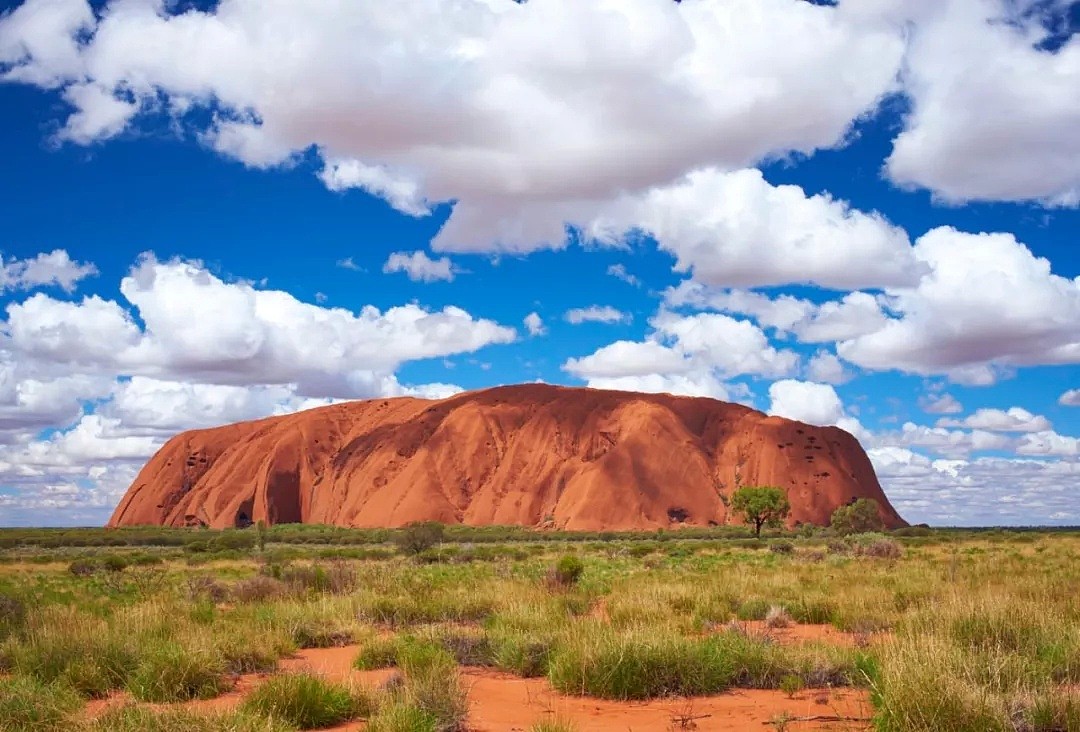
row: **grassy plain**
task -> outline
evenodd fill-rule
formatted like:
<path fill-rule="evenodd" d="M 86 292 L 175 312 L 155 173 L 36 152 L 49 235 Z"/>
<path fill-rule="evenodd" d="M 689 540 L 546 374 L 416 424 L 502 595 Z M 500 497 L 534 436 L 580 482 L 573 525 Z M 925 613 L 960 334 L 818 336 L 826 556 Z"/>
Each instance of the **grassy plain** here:
<path fill-rule="evenodd" d="M 0 731 L 55 730 L 270 731 L 337 727 L 358 720 L 374 731 L 467 730 L 469 707 L 461 667 L 487 667 L 523 677 L 544 677 L 559 694 L 621 701 L 718 695 L 739 688 L 798 690 L 849 687 L 865 690 L 874 705 L 862 728 L 890 732 L 1069 732 L 1080 727 L 1080 532 L 907 530 L 893 534 L 842 538 L 812 531 L 753 539 L 733 528 L 623 534 L 536 533 L 514 528 L 450 528 L 441 544 L 414 554 L 403 552 L 400 532 L 284 526 L 231 531 L 142 529 L 0 530 Z M 396 668 L 399 673 L 379 686 L 365 686 L 301 673 L 274 673 L 279 661 L 303 648 L 354 647 L 356 669 Z M 775 632 L 788 625 L 830 625 L 844 641 L 778 642 Z M 226 693 L 250 674 L 269 674 L 238 703 L 218 710 L 197 705 Z M 536 729 L 585 729 L 571 720 L 551 718 Z M 104 698 L 123 701 L 86 711 Z M 793 729 L 778 717 L 774 729 Z"/>

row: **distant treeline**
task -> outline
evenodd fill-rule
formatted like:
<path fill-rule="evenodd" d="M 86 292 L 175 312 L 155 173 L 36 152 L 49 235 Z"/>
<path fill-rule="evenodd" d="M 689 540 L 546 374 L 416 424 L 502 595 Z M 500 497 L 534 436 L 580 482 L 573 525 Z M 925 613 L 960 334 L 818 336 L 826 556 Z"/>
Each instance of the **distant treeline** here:
<path fill-rule="evenodd" d="M 370 528 L 366 529 L 304 524 L 282 524 L 264 528 L 252 527 L 241 529 L 174 528 L 153 526 L 110 528 L 0 528 L 0 550 L 22 547 L 53 548 L 86 547 L 178 547 L 186 550 L 211 552 L 249 549 L 261 543 L 304 545 L 379 545 L 395 543 L 399 538 L 403 529 Z M 753 538 L 752 530 L 744 526 L 688 527 L 647 531 L 554 531 L 515 526 L 479 526 L 447 525 L 443 532 L 442 542 L 475 544 L 498 543 L 586 542 L 690 540 L 745 540 Z M 1063 534 L 1080 533 L 1080 527 L 1035 527 L 931 528 L 922 524 L 889 532 L 896 537 L 943 541 L 959 540 L 976 537 L 989 540 L 1039 534 Z M 778 530 L 764 533 L 769 537 L 802 538 L 828 537 L 828 529 L 805 526 L 791 531 Z"/>

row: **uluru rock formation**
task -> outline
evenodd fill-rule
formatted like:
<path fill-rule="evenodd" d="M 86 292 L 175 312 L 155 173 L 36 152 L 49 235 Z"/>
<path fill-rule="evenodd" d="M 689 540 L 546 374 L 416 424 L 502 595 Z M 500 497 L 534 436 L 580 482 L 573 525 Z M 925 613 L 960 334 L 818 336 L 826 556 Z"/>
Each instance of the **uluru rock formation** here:
<path fill-rule="evenodd" d="M 394 398 L 348 402 L 284 416 L 183 433 L 169 440 L 142 470 L 112 515 L 110 525 L 207 525 L 220 528 L 260 521 L 317 523 L 359 527 L 398 526 L 425 519 L 448 523 L 522 525 L 578 530 L 618 530 L 739 523 L 727 508 L 728 497 L 740 485 L 778 485 L 787 489 L 792 508 L 788 523 L 827 523 L 836 507 L 863 496 L 876 500 L 889 527 L 905 525 L 882 492 L 870 462 L 856 439 L 840 428 L 811 426 L 717 400 L 530 384 L 468 392 L 441 400 Z"/>

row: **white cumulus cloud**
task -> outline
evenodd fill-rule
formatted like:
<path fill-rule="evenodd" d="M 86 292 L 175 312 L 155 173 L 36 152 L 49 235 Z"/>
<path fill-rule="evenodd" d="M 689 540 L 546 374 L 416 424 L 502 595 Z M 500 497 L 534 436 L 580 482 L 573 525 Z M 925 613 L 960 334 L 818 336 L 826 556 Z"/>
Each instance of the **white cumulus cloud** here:
<path fill-rule="evenodd" d="M 429 282 L 440 281 L 453 281 L 458 271 L 447 256 L 436 259 L 432 259 L 422 250 L 412 252 L 395 252 L 390 254 L 383 267 L 383 273 L 403 272 L 413 281 Z"/>

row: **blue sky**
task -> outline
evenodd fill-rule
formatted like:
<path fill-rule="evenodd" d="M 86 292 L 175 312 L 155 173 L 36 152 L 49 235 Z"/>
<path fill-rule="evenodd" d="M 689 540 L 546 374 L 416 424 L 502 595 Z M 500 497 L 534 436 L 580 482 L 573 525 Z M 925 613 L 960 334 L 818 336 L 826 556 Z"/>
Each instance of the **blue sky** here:
<path fill-rule="evenodd" d="M 935 524 L 1078 524 L 1080 405 L 1080 135 L 1078 3 L 956 0 L 940 3 L 873 2 L 818 6 L 797 0 L 668 2 L 652 0 L 582 6 L 563 0 L 465 2 L 454 10 L 417 0 L 389 10 L 324 2 L 264 6 L 245 0 L 206 4 L 29 0 L 6 5 L 0 20 L 0 250 L 3 254 L 0 416 L 0 524 L 91 524 L 103 522 L 147 455 L 177 430 L 305 408 L 337 399 L 406 394 L 438 396 L 462 389 L 529 381 L 686 393 L 740 401 L 776 414 L 849 429 L 867 447 L 888 495 L 907 519 Z"/>

